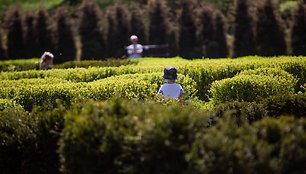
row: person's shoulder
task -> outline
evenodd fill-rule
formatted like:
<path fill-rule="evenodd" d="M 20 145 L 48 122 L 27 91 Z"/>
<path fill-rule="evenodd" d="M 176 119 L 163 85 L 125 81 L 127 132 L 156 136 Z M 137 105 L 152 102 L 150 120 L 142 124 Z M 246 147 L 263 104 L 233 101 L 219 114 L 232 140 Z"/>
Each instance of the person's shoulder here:
<path fill-rule="evenodd" d="M 127 50 L 128 49 L 134 48 L 133 47 L 132 43 L 131 45 L 127 46 Z"/>

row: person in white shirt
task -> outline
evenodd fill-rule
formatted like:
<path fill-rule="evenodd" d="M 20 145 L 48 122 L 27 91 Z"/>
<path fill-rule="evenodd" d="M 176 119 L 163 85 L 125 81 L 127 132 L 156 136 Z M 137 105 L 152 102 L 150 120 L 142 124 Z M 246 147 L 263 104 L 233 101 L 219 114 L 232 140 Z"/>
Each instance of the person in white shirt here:
<path fill-rule="evenodd" d="M 166 99 L 182 99 L 184 91 L 181 85 L 175 82 L 178 77 L 176 68 L 172 66 L 171 66 L 164 68 L 164 72 L 163 79 L 165 79 L 165 83 L 161 86 L 158 92 L 158 94 L 162 94 Z"/>
<path fill-rule="evenodd" d="M 130 38 L 130 40 L 132 44 L 127 47 L 127 52 L 129 56 L 129 58 L 141 58 L 142 56 L 143 50 L 143 46 L 140 44 L 138 44 L 138 37 L 136 35 L 132 35 Z"/>

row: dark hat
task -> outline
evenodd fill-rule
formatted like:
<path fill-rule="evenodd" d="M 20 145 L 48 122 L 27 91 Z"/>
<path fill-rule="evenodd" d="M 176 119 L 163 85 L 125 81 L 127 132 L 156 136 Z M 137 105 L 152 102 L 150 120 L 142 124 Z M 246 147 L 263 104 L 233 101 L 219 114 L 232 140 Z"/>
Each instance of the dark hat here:
<path fill-rule="evenodd" d="M 177 69 L 175 67 L 171 66 L 168 66 L 170 67 L 167 67 L 164 69 L 164 73 L 163 78 L 166 79 L 173 80 L 177 79 Z"/>

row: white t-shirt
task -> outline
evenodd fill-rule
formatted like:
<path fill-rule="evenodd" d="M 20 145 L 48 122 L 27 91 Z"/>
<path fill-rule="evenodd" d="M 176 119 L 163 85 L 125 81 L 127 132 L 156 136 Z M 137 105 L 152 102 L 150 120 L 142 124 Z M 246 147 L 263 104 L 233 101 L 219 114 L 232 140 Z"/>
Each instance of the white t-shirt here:
<path fill-rule="evenodd" d="M 127 51 L 129 55 L 129 58 L 139 58 L 143 57 L 141 55 L 143 51 L 143 46 L 140 44 L 131 44 L 133 45 L 129 45 L 127 48 Z"/>
<path fill-rule="evenodd" d="M 162 94 L 166 97 L 164 98 L 174 99 L 178 99 L 180 97 L 181 93 L 183 93 L 184 92 L 182 86 L 180 84 L 174 83 L 166 83 L 164 84 L 160 87 L 160 88 L 158 92 L 158 94 Z"/>

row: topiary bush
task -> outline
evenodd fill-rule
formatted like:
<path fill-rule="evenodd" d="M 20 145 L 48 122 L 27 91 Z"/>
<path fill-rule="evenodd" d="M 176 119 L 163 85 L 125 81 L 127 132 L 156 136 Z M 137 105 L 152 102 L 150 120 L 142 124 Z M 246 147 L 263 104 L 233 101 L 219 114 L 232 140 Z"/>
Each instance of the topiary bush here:
<path fill-rule="evenodd" d="M 294 83 L 291 81 L 284 78 L 276 78 L 268 76 L 260 75 L 238 75 L 234 77 L 213 82 L 210 91 L 212 95 L 212 101 L 218 103 L 229 101 L 245 101 L 249 102 L 256 101 L 260 99 L 269 97 L 270 96 L 285 93 L 290 93 L 294 92 Z"/>
<path fill-rule="evenodd" d="M 59 160 L 57 152 L 58 147 L 57 143 L 63 126 L 63 116 L 67 109 L 61 106 L 55 108 L 53 107 L 45 105 L 35 109 L 30 113 L 25 111 L 19 107 L 15 107 L 7 108 L 0 112 L 0 167 L 1 173 L 7 174 L 14 173 L 55 173 L 59 173 Z"/>
<path fill-rule="evenodd" d="M 131 100 L 113 99 L 113 100 L 102 102 L 86 102 L 85 105 L 81 103 L 74 106 L 72 110 L 65 116 L 65 126 L 60 143 L 60 153 L 63 172 L 68 173 L 97 173 L 101 171 L 108 173 L 184 173 L 187 168 L 187 162 L 185 158 L 185 154 L 190 147 L 190 142 L 194 141 L 196 133 L 206 129 L 208 125 L 208 118 L 205 111 L 196 110 L 192 107 L 184 107 L 177 103 L 160 104 L 148 101 L 142 102 Z"/>
<path fill-rule="evenodd" d="M 104 61 L 91 60 L 75 61 L 68 61 L 64 63 L 60 64 L 54 66 L 54 68 L 62 69 L 75 68 L 79 68 L 100 67 L 118 67 L 128 65 L 135 65 L 139 62 L 129 59 L 108 59 Z"/>
<path fill-rule="evenodd" d="M 269 116 L 275 116 L 273 117 L 279 116 L 285 114 L 293 115 L 297 117 L 305 117 L 306 115 L 306 95 L 304 94 L 281 94 L 279 95 L 270 97 L 262 101 L 263 105 L 263 106 L 267 111 Z"/>
<path fill-rule="evenodd" d="M 267 112 L 263 106 L 254 102 L 241 102 L 233 101 L 235 102 L 230 102 L 222 103 L 217 105 L 213 108 L 211 109 L 213 117 L 212 118 L 212 123 L 216 123 L 219 119 L 225 115 L 230 112 L 237 117 L 237 121 L 241 120 L 243 121 L 247 121 L 250 123 L 252 123 L 263 118 L 267 116 Z"/>
<path fill-rule="evenodd" d="M 235 120 L 229 116 L 228 119 L 220 120 L 216 126 L 210 128 L 204 133 L 199 133 L 197 138 L 193 144 L 193 148 L 188 157 L 190 159 L 189 168 L 191 169 L 190 173 L 258 173 L 288 173 L 304 173 L 306 169 L 304 165 L 302 165 L 306 160 L 306 147 L 305 149 L 306 138 L 305 129 L 306 123 L 306 119 L 295 119 L 292 117 L 280 117 L 279 119 L 265 118 L 252 124 L 244 123 L 238 127 Z"/>
<path fill-rule="evenodd" d="M 0 97 L 0 111 L 2 111 L 8 108 L 18 108 L 22 109 L 22 106 L 18 104 L 14 101 L 7 99 L 1 99 Z"/>
<path fill-rule="evenodd" d="M 295 84 L 297 83 L 297 82 L 293 75 L 287 72 L 286 71 L 279 68 L 259 68 L 252 70 L 247 70 L 243 71 L 238 75 L 260 75 L 272 77 L 277 79 L 281 81 L 287 80 L 285 81 L 290 81 Z"/>
<path fill-rule="evenodd" d="M 0 131 L 0 167 L 1 173 L 9 174 L 10 173 L 18 173 L 24 169 L 26 169 L 27 165 L 23 160 L 23 156 L 29 144 L 31 146 L 35 139 L 35 135 L 32 129 L 32 123 L 27 114 L 23 109 L 18 108 L 8 108 L 0 112 Z"/>

